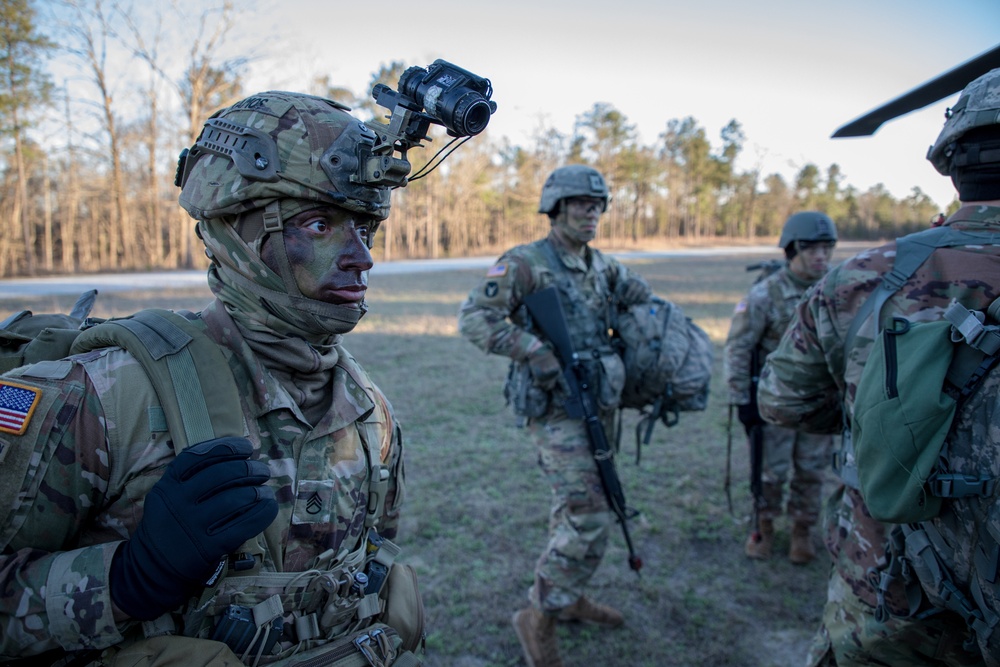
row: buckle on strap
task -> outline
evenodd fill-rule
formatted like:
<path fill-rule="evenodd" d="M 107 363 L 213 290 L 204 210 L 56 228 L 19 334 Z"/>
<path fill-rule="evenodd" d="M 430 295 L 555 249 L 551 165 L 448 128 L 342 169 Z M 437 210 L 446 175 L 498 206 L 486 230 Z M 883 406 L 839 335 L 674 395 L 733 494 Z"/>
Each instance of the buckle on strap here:
<path fill-rule="evenodd" d="M 927 480 L 929 490 L 934 496 L 942 498 L 963 498 L 973 496 L 987 497 L 992 494 L 996 486 L 996 478 L 984 475 L 968 475 L 956 473 L 937 473 Z"/>
<path fill-rule="evenodd" d="M 892 293 L 896 292 L 904 286 L 912 274 L 912 272 L 901 271 L 896 266 L 888 273 L 883 275 L 880 289 L 886 289 Z"/>
<path fill-rule="evenodd" d="M 395 661 L 397 653 L 391 639 L 380 627 L 357 637 L 353 640 L 354 647 L 365 657 L 371 667 L 386 667 Z"/>

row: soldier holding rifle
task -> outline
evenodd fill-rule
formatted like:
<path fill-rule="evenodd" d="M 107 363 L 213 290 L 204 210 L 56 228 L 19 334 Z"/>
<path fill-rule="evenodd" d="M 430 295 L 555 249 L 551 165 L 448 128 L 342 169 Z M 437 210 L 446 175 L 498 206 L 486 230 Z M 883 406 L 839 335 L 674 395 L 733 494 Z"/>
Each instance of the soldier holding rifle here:
<path fill-rule="evenodd" d="M 538 448 L 538 461 L 553 490 L 548 541 L 537 563 L 528 607 L 514 614 L 513 624 L 531 667 L 562 666 L 554 631 L 557 620 L 582 620 L 614 628 L 624 623 L 621 612 L 590 600 L 582 591 L 602 560 L 613 518 L 614 501 L 607 487 L 599 469 L 590 421 L 574 411 L 571 381 L 583 377 L 584 398 L 596 406 L 599 424 L 607 434 L 624 384 L 624 365 L 611 347 L 608 335 L 610 310 L 615 299 L 624 306 L 647 301 L 652 293 L 645 280 L 616 261 L 590 246 L 610 196 L 603 175 L 588 166 L 572 165 L 555 169 L 542 187 L 539 212 L 549 215 L 551 230 L 547 238 L 509 250 L 490 268 L 462 306 L 459 317 L 460 333 L 484 351 L 512 358 L 505 394 Z M 527 310 L 530 297 L 549 288 L 556 290 L 575 357 L 583 367 L 577 375 L 565 374 L 554 344 Z M 640 565 L 637 559 L 631 561 L 634 570 Z"/>
<path fill-rule="evenodd" d="M 755 559 L 767 559 L 771 555 L 775 532 L 773 520 L 782 514 L 783 487 L 791 474 L 787 504 L 788 513 L 793 521 L 789 557 L 792 563 L 804 564 L 813 560 L 816 554 L 810 530 L 818 522 L 823 471 L 829 465 L 833 439 L 828 435 L 816 435 L 764 423 L 756 406 L 756 384 L 764 359 L 777 345 L 792 316 L 794 307 L 807 288 L 825 274 L 837 237 L 833 221 L 822 212 L 804 211 L 792 215 L 784 225 L 778 245 L 785 250 L 787 264 L 756 282 L 747 295 L 737 303 L 726 344 L 724 362 L 730 401 L 747 433 L 751 460 L 751 490 L 754 502 L 752 528 L 745 545 L 746 556 Z"/>

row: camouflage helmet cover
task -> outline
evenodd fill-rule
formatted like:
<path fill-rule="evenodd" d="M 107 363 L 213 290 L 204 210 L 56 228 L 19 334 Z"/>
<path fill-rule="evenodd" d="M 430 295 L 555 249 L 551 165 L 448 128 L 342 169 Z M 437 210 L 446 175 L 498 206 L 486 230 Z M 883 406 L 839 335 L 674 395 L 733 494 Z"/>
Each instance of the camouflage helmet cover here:
<path fill-rule="evenodd" d="M 948 110 L 945 123 L 936 141 L 928 150 L 927 158 L 941 175 L 950 175 L 958 140 L 969 131 L 981 127 L 1000 124 L 1000 67 L 979 77 L 966 86 L 955 105 Z"/>
<path fill-rule="evenodd" d="M 778 244 L 779 248 L 785 248 L 794 241 L 837 241 L 837 233 L 835 225 L 831 218 L 822 212 L 816 211 L 803 211 L 794 214 L 788 218 L 783 227 Z"/>
<path fill-rule="evenodd" d="M 374 146 L 376 134 L 348 113 L 348 108 L 333 101 L 309 95 L 279 91 L 269 91 L 254 95 L 216 113 L 207 122 L 198 140 L 179 169 L 180 204 L 194 219 L 209 219 L 261 208 L 276 200 L 290 198 L 315 201 L 317 205 L 330 204 L 383 220 L 389 215 L 389 187 L 374 187 L 356 182 L 351 178 L 358 172 L 359 146 Z"/>
<path fill-rule="evenodd" d="M 609 195 L 607 185 L 602 175 L 595 169 L 582 165 L 569 165 L 555 169 L 547 178 L 542 188 L 538 213 L 552 214 L 556 209 L 558 202 L 565 198 L 580 196 L 588 196 L 602 199 L 606 210 Z"/>

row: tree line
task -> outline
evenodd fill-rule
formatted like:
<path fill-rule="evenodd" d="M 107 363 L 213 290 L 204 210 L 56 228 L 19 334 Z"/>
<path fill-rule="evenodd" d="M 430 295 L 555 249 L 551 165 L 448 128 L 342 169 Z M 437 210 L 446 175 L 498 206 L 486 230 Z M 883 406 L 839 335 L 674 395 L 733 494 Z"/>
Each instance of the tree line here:
<path fill-rule="evenodd" d="M 210 113 L 251 93 L 242 84 L 251 59 L 230 48 L 236 9 L 231 0 L 201 9 L 196 21 L 183 17 L 185 49 L 177 49 L 164 29 L 168 16 L 137 12 L 112 0 L 0 0 L 0 252 L 0 277 L 102 271 L 193 268 L 207 265 L 189 217 L 177 204 L 176 155 L 193 144 Z M 391 215 L 379 230 L 374 251 L 377 260 L 488 255 L 541 236 L 547 223 L 536 211 L 541 184 L 551 170 L 565 163 L 588 163 L 606 175 L 613 196 L 596 242 L 604 247 L 628 248 L 654 244 L 700 243 L 710 239 L 745 240 L 776 236 L 788 214 L 801 209 L 822 209 L 835 220 L 843 237 L 861 239 L 891 237 L 927 226 L 939 209 L 918 187 L 905 199 L 895 199 L 881 184 L 862 192 L 846 184 L 838 165 L 805 164 L 790 182 L 780 175 L 735 167 L 747 140 L 736 118 L 720 130 L 717 146 L 694 117 L 670 119 L 653 145 L 642 144 L 635 126 L 610 103 L 598 103 L 578 116 L 570 133 L 542 126 L 525 147 L 490 136 L 489 129 L 462 146 L 440 168 L 394 192 Z M 368 95 L 332 85 L 328 78 L 315 81 L 308 91 L 348 104 L 362 120 L 382 119 L 385 113 Z M 383 64 L 370 81 L 395 87 L 406 63 Z M 434 130 L 427 149 L 409 152 L 416 169 L 450 138 Z M 163 53 L 183 53 L 180 75 L 165 70 Z M 58 9 L 43 20 L 38 9 Z M 73 74 L 60 84 L 56 78 L 67 70 Z"/>

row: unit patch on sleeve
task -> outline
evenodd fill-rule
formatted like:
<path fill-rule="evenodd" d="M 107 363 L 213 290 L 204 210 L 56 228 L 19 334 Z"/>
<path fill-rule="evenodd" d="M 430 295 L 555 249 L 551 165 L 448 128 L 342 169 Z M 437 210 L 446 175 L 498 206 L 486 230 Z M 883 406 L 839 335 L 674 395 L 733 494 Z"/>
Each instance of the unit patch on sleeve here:
<path fill-rule="evenodd" d="M 21 435 L 26 431 L 35 409 L 40 401 L 42 393 L 41 389 L 2 380 L 0 384 L 0 432 L 16 435 Z"/>

